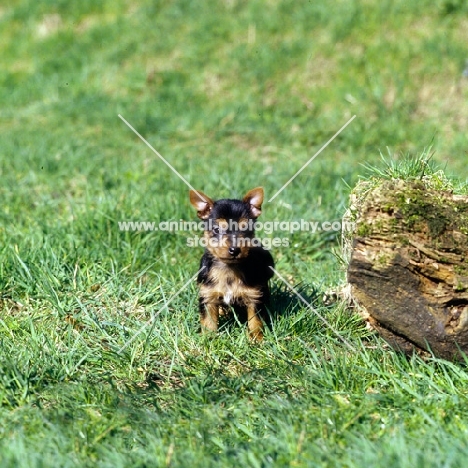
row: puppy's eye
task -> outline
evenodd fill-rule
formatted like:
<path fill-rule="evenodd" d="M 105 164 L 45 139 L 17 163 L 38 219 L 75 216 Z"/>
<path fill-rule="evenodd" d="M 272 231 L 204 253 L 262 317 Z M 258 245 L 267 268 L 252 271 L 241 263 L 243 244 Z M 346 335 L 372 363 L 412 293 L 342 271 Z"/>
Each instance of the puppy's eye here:
<path fill-rule="evenodd" d="M 219 227 L 216 226 L 212 228 L 214 229 L 212 230 L 214 234 L 219 234 Z"/>
<path fill-rule="evenodd" d="M 240 221 L 239 224 L 239 230 L 241 231 L 245 231 L 247 230 L 249 226 L 247 221 Z"/>

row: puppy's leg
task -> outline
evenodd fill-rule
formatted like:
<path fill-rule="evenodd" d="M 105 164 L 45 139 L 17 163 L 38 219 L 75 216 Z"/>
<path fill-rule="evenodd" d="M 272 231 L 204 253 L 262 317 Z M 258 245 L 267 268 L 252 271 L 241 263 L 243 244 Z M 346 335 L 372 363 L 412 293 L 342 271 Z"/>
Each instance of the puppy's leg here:
<path fill-rule="evenodd" d="M 200 320 L 202 331 L 207 330 L 216 332 L 218 330 L 219 316 L 219 304 L 213 303 L 204 303 L 202 298 L 200 298 Z"/>
<path fill-rule="evenodd" d="M 249 335 L 252 340 L 259 341 L 263 340 L 263 323 L 257 309 L 256 305 L 251 303 L 247 307 L 247 316 Z"/>

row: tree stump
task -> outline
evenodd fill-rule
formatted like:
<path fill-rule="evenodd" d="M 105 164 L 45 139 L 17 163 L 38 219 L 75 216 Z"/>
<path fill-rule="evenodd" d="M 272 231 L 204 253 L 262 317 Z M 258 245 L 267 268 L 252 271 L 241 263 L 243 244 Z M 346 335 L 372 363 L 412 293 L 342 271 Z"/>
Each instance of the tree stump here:
<path fill-rule="evenodd" d="M 387 180 L 368 185 L 352 210 L 356 224 L 353 236 L 347 275 L 353 300 L 367 312 L 369 322 L 392 346 L 404 351 L 424 350 L 446 359 L 461 359 L 468 349 L 468 195 L 455 195 L 449 191 L 439 190 L 422 181 Z"/>

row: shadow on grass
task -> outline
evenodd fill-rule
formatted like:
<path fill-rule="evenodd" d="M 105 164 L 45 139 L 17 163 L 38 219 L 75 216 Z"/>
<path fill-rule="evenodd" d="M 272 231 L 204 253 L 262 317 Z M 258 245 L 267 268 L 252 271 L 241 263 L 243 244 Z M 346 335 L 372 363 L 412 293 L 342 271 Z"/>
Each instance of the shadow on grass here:
<path fill-rule="evenodd" d="M 307 306 L 289 287 L 284 284 L 273 284 L 271 291 L 271 298 L 269 310 L 272 319 L 283 316 L 288 317 L 296 315 L 300 310 Z M 294 286 L 295 291 L 313 308 L 322 304 L 321 298 L 323 294 L 318 287 L 305 283 L 300 283 Z"/>

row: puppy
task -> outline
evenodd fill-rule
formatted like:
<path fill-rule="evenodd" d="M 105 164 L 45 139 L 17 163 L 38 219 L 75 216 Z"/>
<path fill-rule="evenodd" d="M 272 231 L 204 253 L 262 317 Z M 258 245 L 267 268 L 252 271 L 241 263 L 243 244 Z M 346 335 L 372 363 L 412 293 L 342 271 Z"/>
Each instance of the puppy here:
<path fill-rule="evenodd" d="M 271 254 L 261 246 L 260 240 L 255 239 L 254 227 L 255 221 L 261 213 L 264 196 L 263 188 L 259 187 L 251 190 L 241 199 L 223 199 L 215 201 L 200 191 L 190 191 L 190 202 L 197 211 L 198 217 L 206 222 L 204 234 L 206 248 L 201 260 L 198 282 L 200 289 L 199 299 L 200 317 L 202 330 L 218 331 L 219 316 L 231 305 L 240 318 L 246 318 L 250 337 L 257 341 L 262 341 L 264 323 L 268 318 L 266 307 L 270 298 L 269 281 L 273 274 L 274 263 Z"/>

